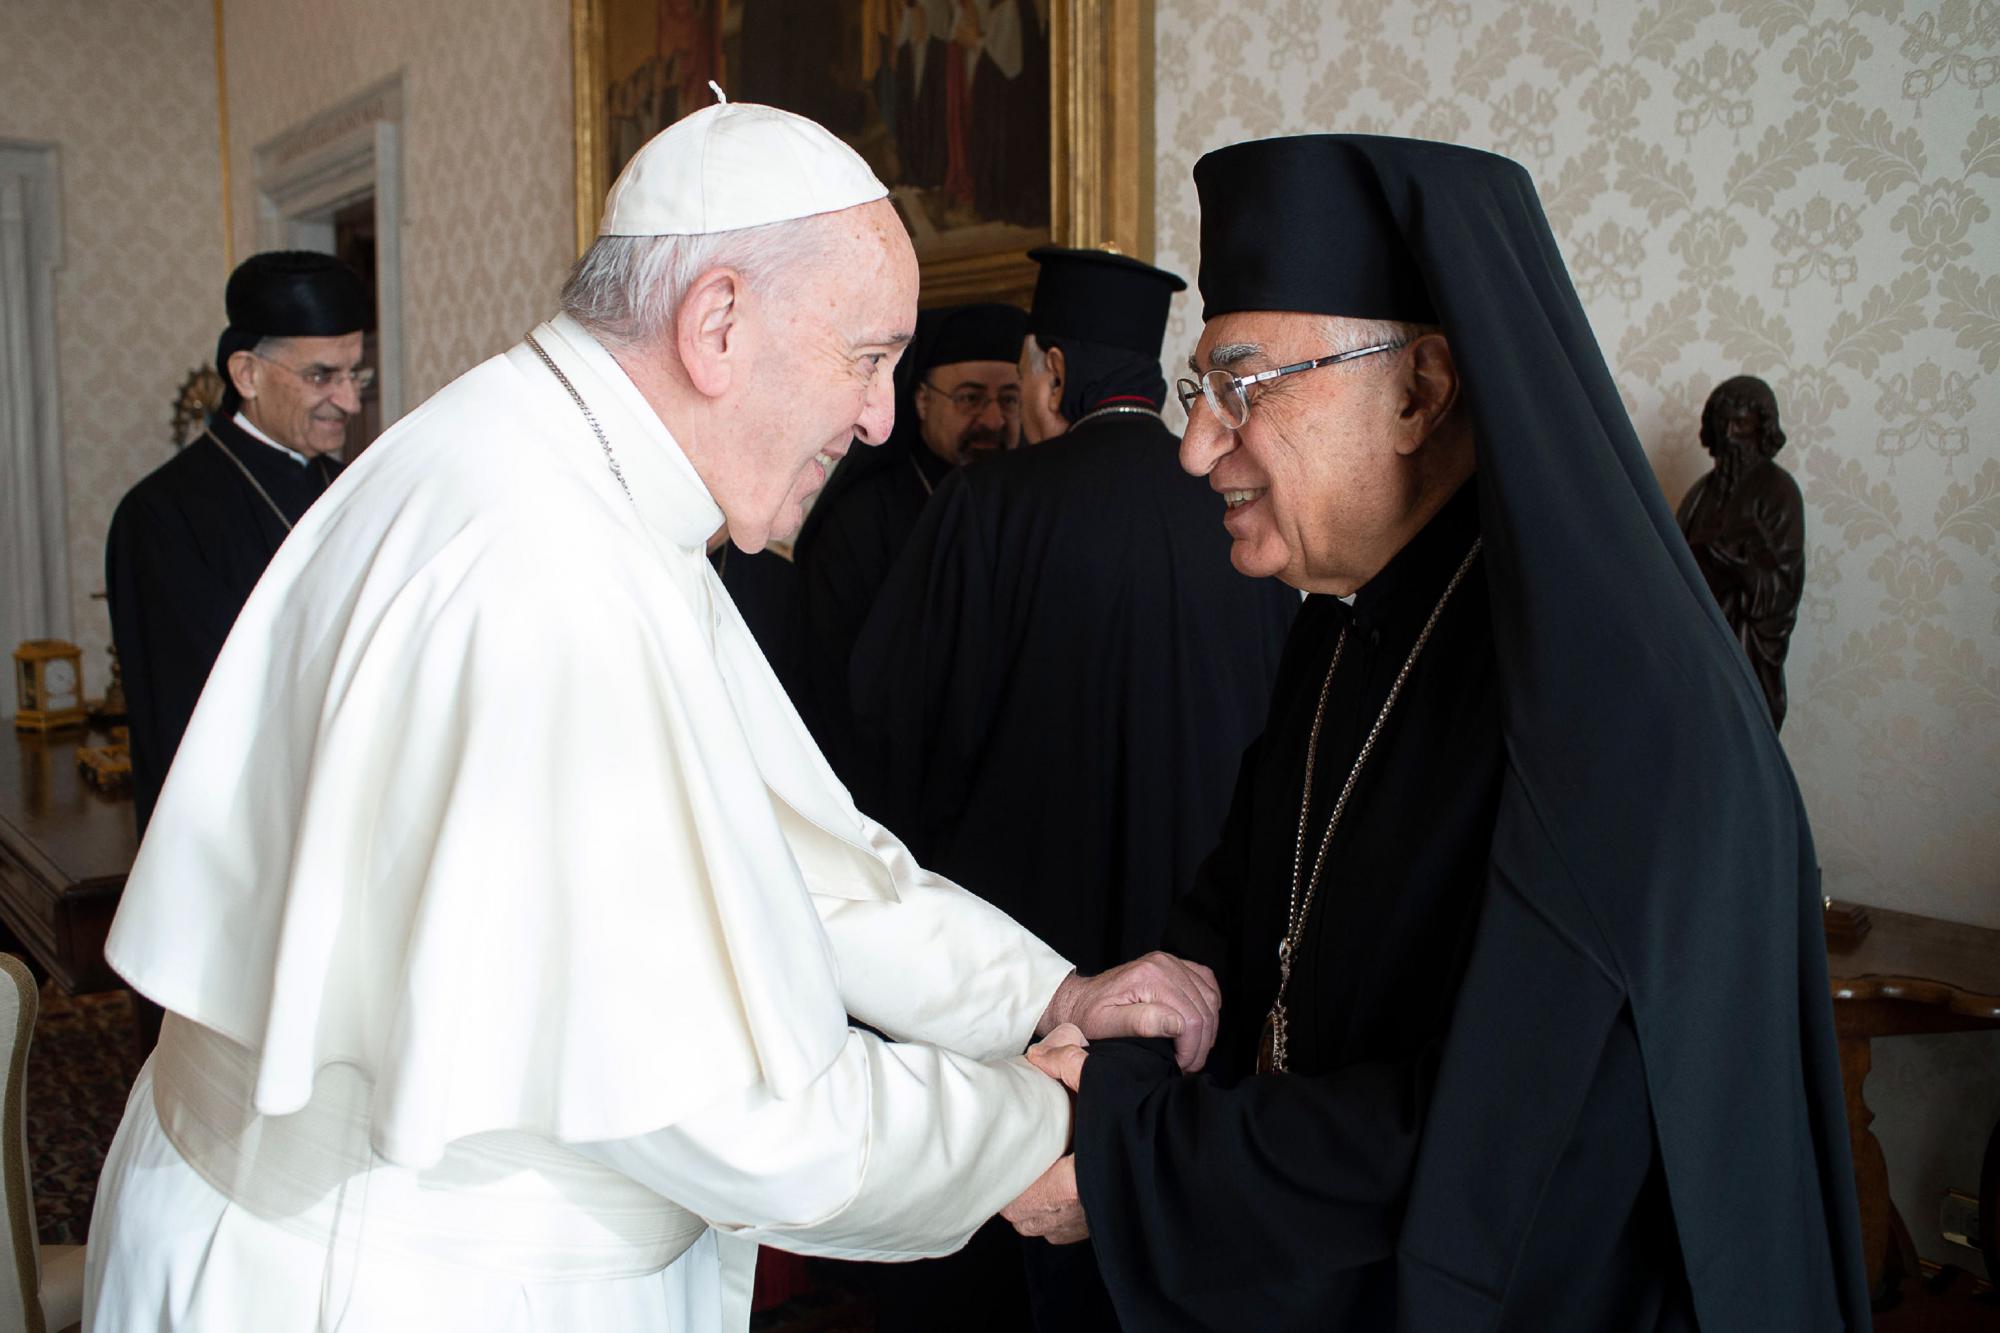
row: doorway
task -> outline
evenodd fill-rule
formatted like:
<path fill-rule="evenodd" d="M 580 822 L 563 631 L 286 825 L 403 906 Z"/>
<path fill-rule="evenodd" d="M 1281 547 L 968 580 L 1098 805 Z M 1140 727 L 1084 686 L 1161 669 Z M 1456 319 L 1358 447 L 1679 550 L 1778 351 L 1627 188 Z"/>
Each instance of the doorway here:
<path fill-rule="evenodd" d="M 349 463 L 402 414 L 404 408 L 400 292 L 400 136 L 402 117 L 402 82 L 399 74 L 301 123 L 255 150 L 259 248 L 312 250 L 336 255 L 358 270 L 370 294 L 368 321 L 364 328 L 364 364 L 376 369 L 376 379 L 362 395 L 362 412 L 350 421 L 341 457 Z"/>

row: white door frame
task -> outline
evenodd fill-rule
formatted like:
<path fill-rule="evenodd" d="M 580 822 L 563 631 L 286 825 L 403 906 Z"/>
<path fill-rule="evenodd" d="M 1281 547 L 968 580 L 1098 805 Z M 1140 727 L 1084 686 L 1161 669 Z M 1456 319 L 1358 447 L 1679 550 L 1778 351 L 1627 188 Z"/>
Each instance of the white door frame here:
<path fill-rule="evenodd" d="M 400 154 L 403 114 L 403 74 L 399 73 L 282 133 L 254 150 L 259 249 L 333 250 L 332 211 L 372 195 L 375 209 L 379 395 L 384 429 L 404 412 L 404 367 L 401 316 L 400 227 L 401 223 Z"/>

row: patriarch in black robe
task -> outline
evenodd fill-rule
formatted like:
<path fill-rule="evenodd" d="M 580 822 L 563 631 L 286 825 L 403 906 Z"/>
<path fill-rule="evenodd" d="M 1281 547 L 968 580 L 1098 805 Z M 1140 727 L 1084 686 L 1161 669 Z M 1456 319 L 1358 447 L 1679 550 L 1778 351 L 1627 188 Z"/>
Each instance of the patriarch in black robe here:
<path fill-rule="evenodd" d="M 1014 369 L 1026 327 L 1027 313 L 1006 304 L 974 304 L 921 311 L 910 347 L 895 368 L 896 418 L 890 437 L 877 447 L 851 449 L 816 500 L 794 544 L 795 622 L 783 662 L 773 659 L 792 699 L 828 761 L 851 789 L 856 788 L 854 726 L 846 686 L 850 654 L 886 577 L 936 487 L 959 466 L 1014 447 L 1019 437 L 1018 385 Z M 952 396 L 976 388 L 990 390 L 977 410 L 963 411 Z"/>
<path fill-rule="evenodd" d="M 272 252 L 251 256 L 232 273 L 225 292 L 229 324 L 219 338 L 216 359 L 225 381 L 224 399 L 199 436 L 130 489 L 115 511 L 106 543 L 106 579 L 112 628 L 127 698 L 137 823 L 142 834 L 202 688 L 235 618 L 285 536 L 341 469 L 335 457 L 369 372 L 358 368 L 370 301 L 361 277 L 333 256 L 306 252 Z"/>
<path fill-rule="evenodd" d="M 1099 250 L 1031 250 L 1041 267 L 1021 358 L 1024 447 L 944 480 L 887 580 L 855 648 L 849 677 L 858 741 L 875 764 L 859 763 L 855 796 L 930 865 L 1008 912 L 1090 973 L 1145 952 L 1159 941 L 1171 906 L 1217 838 L 1242 750 L 1258 731 L 1298 594 L 1274 580 L 1246 578 L 1231 566 L 1220 497 L 1177 465 L 1175 438 L 1159 418 L 1165 391 L 1159 360 L 1171 297 L 1185 282 L 1151 265 Z M 1036 1241 L 1027 1252 L 1036 1327 L 1098 1329 L 1114 1321 L 1086 1250 L 1056 1252 Z M 969 1257 L 930 1262 L 885 1284 L 885 1295 L 916 1283 L 934 1299 L 977 1290 L 982 1308 L 1021 1278 L 1018 1242 L 982 1259 L 983 1232 Z"/>
<path fill-rule="evenodd" d="M 1272 568 L 1313 593 L 1294 627 L 1264 733 L 1245 759 L 1221 841 L 1167 937 L 1222 981 L 1222 1030 L 1206 1073 L 1187 1078 L 1146 1044 L 1102 1043 L 1048 1060 L 1079 1091 L 1074 1161 L 1081 1218 L 1064 1213 L 1062 1163 L 1028 1229 L 1066 1238 L 1087 1227 L 1126 1329 L 1865 1329 L 1870 1323 L 1832 1024 L 1816 865 L 1801 801 L 1758 689 L 1657 488 L 1524 170 L 1505 159 L 1449 145 L 1356 136 L 1309 136 L 1234 145 L 1199 162 L 1204 320 L 1182 461 L 1226 493 L 1238 567 Z"/>

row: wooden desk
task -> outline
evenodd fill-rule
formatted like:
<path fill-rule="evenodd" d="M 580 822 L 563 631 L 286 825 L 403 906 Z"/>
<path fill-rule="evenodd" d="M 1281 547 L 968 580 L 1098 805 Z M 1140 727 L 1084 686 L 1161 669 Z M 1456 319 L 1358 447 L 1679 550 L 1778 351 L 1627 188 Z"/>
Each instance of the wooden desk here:
<path fill-rule="evenodd" d="M 41 967 L 71 994 L 114 989 L 121 984 L 103 961 L 103 944 L 137 846 L 134 809 L 129 795 L 103 795 L 81 779 L 75 760 L 79 745 L 105 743 L 103 735 L 73 732 L 46 737 L 13 731 L 10 721 L 0 721 L 6 739 L 0 741 L 0 920 Z"/>
<path fill-rule="evenodd" d="M 1879 1302 L 1893 1302 L 1904 1277 L 1916 1277 L 1895 1238 L 1901 1226 L 1889 1197 L 1886 1162 L 1870 1126 L 1874 1116 L 1863 1098 L 1863 1084 L 1871 1064 L 1870 1041 L 1876 1037 L 2000 1028 L 2000 931 L 1870 907 L 1868 933 L 1851 946 L 1829 945 L 1829 969 L 1871 1292 Z"/>

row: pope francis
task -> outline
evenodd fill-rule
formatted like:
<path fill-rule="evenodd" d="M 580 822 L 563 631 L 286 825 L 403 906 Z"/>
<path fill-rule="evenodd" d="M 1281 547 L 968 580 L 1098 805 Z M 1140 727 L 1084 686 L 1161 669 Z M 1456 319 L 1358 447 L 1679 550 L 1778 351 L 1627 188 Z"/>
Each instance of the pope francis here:
<path fill-rule="evenodd" d="M 90 1237 L 85 1327 L 96 1330 L 741 1330 L 756 1243 L 849 1258 L 904 1259 L 950 1252 L 995 1210 L 1029 1211 L 1069 1137 L 1067 1093 L 1018 1057 L 1033 1036 L 1072 1021 L 1086 1034 L 1170 1035 L 1191 1068 L 1212 1042 L 1218 997 L 1208 973 L 1158 954 L 1090 979 L 981 900 L 930 874 L 855 808 L 813 746 L 703 554 L 718 529 L 749 552 L 798 526 L 801 503 L 851 442 L 880 443 L 892 425 L 891 372 L 914 323 L 917 264 L 882 186 L 854 153 L 810 121 L 763 107 L 718 104 L 677 123 L 636 156 L 609 195 L 602 236 L 571 274 L 559 316 L 442 391 L 383 437 L 296 526 L 235 624 L 167 779 L 106 949 L 113 966 L 168 1014 L 105 1166 Z M 850 1029 L 848 1014 L 897 1040 Z"/>

